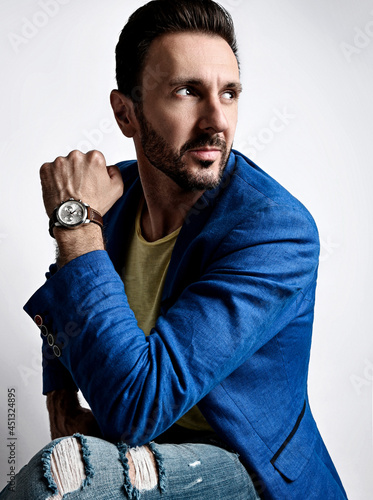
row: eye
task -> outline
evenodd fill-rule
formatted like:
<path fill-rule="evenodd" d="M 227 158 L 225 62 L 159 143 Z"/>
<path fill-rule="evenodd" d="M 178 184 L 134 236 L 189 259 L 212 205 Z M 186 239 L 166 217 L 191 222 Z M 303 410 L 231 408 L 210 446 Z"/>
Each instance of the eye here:
<path fill-rule="evenodd" d="M 234 91 L 226 90 L 228 91 L 223 92 L 222 96 L 224 99 L 233 100 L 237 97 L 236 93 Z"/>
<path fill-rule="evenodd" d="M 188 87 L 185 87 L 178 89 L 176 92 L 177 95 L 184 96 L 188 96 L 193 95 L 193 94 L 192 90 Z"/>

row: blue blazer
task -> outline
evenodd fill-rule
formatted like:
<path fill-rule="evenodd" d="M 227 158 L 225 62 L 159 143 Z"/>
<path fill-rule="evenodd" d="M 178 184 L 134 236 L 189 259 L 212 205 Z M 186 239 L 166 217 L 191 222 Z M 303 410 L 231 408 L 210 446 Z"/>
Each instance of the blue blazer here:
<path fill-rule="evenodd" d="M 307 395 L 307 380 L 314 309 L 319 249 L 318 232 L 312 217 L 300 202 L 252 162 L 237 152 L 232 152 L 222 181 L 218 188 L 204 193 L 188 214 L 175 245 L 166 279 L 158 321 L 148 337 L 139 329 L 134 315 L 128 304 L 120 274 L 123 266 L 126 243 L 142 191 L 136 162 L 120 163 L 125 186 L 125 193 L 105 216 L 107 251 L 95 251 L 77 258 L 59 270 L 52 266 L 46 282 L 25 305 L 26 313 L 43 325 L 43 362 L 44 392 L 68 386 L 79 387 L 91 407 L 106 440 L 122 440 L 133 446 L 145 444 L 163 432 L 196 403 L 212 427 L 238 454 L 250 473 L 261 497 L 267 499 L 339 499 L 347 497 L 312 416 Z"/>

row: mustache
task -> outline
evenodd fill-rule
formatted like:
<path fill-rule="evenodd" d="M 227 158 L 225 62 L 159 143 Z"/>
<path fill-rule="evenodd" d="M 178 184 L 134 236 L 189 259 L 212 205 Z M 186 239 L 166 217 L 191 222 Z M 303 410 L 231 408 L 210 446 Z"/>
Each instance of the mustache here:
<path fill-rule="evenodd" d="M 196 148 L 201 148 L 205 146 L 212 147 L 216 147 L 220 149 L 225 152 L 227 148 L 226 143 L 224 140 L 217 136 L 213 137 L 208 134 L 203 134 L 197 138 L 189 141 L 184 144 L 180 152 L 180 157 L 189 150 L 192 150 Z"/>

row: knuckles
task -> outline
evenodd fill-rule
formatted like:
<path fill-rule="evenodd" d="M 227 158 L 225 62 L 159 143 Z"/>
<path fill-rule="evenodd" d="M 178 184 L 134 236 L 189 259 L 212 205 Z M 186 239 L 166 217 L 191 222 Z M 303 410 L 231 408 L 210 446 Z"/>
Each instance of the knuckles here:
<path fill-rule="evenodd" d="M 67 158 L 72 159 L 79 159 L 84 156 L 86 156 L 81 151 L 77 150 L 72 150 L 67 156 Z"/>
<path fill-rule="evenodd" d="M 40 179 L 43 180 L 47 178 L 49 174 L 49 172 L 51 168 L 51 163 L 44 163 L 40 168 L 39 173 Z"/>
<path fill-rule="evenodd" d="M 65 161 L 70 161 L 74 164 L 82 164 L 86 166 L 106 166 L 105 156 L 98 150 L 93 150 L 86 153 L 82 153 L 81 151 L 77 150 L 72 150 L 66 158 L 60 157 L 55 160 L 55 162 L 60 158 Z"/>
<path fill-rule="evenodd" d="M 40 168 L 39 172 L 43 193 L 44 203 L 48 214 L 50 214 L 54 207 L 63 200 L 71 197 L 83 199 L 97 210 L 104 215 L 111 207 L 114 202 L 122 196 L 124 189 L 122 177 L 118 168 L 114 166 L 107 167 L 105 157 L 100 151 L 94 150 L 84 153 L 77 150 L 73 150 L 66 156 L 59 156 L 52 162 L 44 163 Z"/>
<path fill-rule="evenodd" d="M 67 163 L 77 164 L 80 163 L 85 163 L 86 157 L 87 155 L 78 150 L 74 150 L 70 152 L 64 159 Z M 57 160 L 56 158 L 55 162 Z"/>
<path fill-rule="evenodd" d="M 94 163 L 100 164 L 104 164 L 106 165 L 105 157 L 104 156 L 100 151 L 96 150 L 92 150 L 87 153 L 87 158 Z"/>
<path fill-rule="evenodd" d="M 55 168 L 62 168 L 64 167 L 66 163 L 66 159 L 65 158 L 60 156 L 61 157 L 57 157 L 53 163 Z"/>
<path fill-rule="evenodd" d="M 100 151 L 94 150 L 84 153 L 78 150 L 72 150 L 66 157 L 62 156 L 58 156 L 53 162 L 45 163 L 41 166 L 40 171 L 40 178 L 44 179 L 50 174 L 53 169 L 61 170 L 70 166 L 81 165 L 83 168 L 88 166 L 97 166 L 102 168 L 104 165 L 106 168 L 106 161 L 104 155 Z"/>

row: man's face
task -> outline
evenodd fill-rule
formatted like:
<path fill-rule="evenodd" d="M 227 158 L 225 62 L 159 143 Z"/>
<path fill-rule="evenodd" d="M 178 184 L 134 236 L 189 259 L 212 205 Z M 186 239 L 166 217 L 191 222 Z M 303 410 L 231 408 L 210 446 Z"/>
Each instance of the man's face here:
<path fill-rule="evenodd" d="M 237 111 L 238 97 L 241 90 L 237 60 L 228 44 L 220 37 L 196 33 L 180 33 L 165 35 L 154 40 L 150 47 L 142 77 L 143 100 L 137 111 L 137 117 L 139 125 L 139 137 L 136 145 L 138 154 L 143 155 L 151 165 L 166 174 L 185 191 L 212 189 L 219 184 L 231 150 L 237 121 Z"/>

